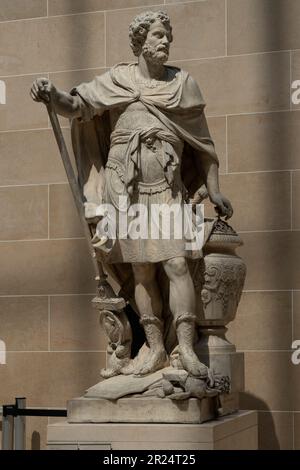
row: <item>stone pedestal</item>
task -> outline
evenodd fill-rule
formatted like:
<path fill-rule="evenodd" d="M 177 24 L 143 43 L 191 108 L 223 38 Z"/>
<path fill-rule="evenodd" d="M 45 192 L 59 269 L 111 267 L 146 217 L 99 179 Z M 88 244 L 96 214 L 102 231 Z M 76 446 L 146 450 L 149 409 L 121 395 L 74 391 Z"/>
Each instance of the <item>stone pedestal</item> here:
<path fill-rule="evenodd" d="M 229 414 L 239 409 L 239 393 L 244 391 L 244 353 L 232 351 L 232 352 L 213 351 L 209 350 L 209 354 L 197 347 L 195 348 L 201 361 L 214 371 L 216 374 L 221 375 L 228 376 L 230 381 L 230 392 L 225 394 L 220 394 L 220 403 L 219 414 L 224 415 Z"/>
<path fill-rule="evenodd" d="M 193 398 L 186 400 L 172 400 L 168 398 L 143 397 L 135 398 L 123 398 L 111 401 L 103 399 L 81 397 L 73 399 L 68 402 L 68 422 L 71 423 L 167 423 L 183 423 L 198 424 L 216 418 L 218 411 L 218 397 L 204 398 L 200 400 Z"/>
<path fill-rule="evenodd" d="M 167 424 L 117 423 L 70 423 L 66 421 L 48 425 L 47 441 L 49 450 L 71 450 L 75 449 L 88 450 L 195 450 L 257 450 L 257 411 L 242 411 L 219 419 L 200 424 Z"/>

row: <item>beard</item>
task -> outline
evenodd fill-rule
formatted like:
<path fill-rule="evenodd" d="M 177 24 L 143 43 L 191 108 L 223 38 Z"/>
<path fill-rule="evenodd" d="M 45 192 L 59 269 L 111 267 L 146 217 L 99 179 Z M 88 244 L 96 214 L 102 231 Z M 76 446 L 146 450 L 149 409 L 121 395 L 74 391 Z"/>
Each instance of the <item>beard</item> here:
<path fill-rule="evenodd" d="M 167 62 L 169 56 L 169 52 L 167 48 L 162 50 L 158 50 L 154 47 L 145 42 L 142 48 L 142 54 L 147 62 L 151 62 L 158 65 L 161 65 Z"/>

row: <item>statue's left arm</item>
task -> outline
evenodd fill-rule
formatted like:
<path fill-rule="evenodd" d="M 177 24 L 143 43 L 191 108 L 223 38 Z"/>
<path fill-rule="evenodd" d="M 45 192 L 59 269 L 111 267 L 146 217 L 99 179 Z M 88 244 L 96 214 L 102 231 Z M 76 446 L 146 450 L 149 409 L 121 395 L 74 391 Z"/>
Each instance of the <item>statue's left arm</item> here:
<path fill-rule="evenodd" d="M 207 191 L 210 200 L 215 206 L 216 210 L 220 216 L 223 216 L 227 219 L 233 215 L 233 210 L 230 202 L 226 197 L 221 194 L 219 186 L 219 180 L 218 161 L 213 142 L 210 135 L 204 110 L 205 104 L 202 94 L 196 81 L 189 75 L 187 75 L 186 95 L 187 99 L 190 98 L 196 109 L 196 104 L 200 111 L 194 122 L 195 126 L 195 132 L 199 137 L 203 148 L 198 153 L 199 159 L 197 163 L 203 176 Z"/>
<path fill-rule="evenodd" d="M 226 197 L 221 194 L 219 186 L 219 179 L 218 166 L 217 162 L 212 159 L 208 154 L 203 153 L 201 158 L 202 168 L 205 177 L 207 190 L 210 201 L 216 206 L 216 209 L 220 216 L 225 216 L 226 220 L 230 218 L 233 214 L 233 209 L 230 202 Z"/>
<path fill-rule="evenodd" d="M 201 92 L 197 83 L 189 73 L 183 70 L 180 72 L 181 80 L 180 85 L 175 90 L 178 96 L 178 101 L 173 107 L 172 113 L 168 113 L 169 118 L 176 131 L 187 144 L 193 149 L 192 153 L 197 172 L 201 177 L 201 185 L 199 188 L 199 180 L 197 181 L 198 185 L 197 191 L 195 185 L 197 179 L 191 172 L 191 168 L 189 164 L 183 167 L 183 172 L 186 182 L 186 187 L 191 191 L 191 203 L 196 204 L 201 201 L 208 195 L 211 202 L 214 204 L 219 215 L 228 218 L 232 216 L 233 210 L 229 200 L 221 194 L 219 186 L 218 160 L 208 127 L 204 111 L 205 103 Z M 204 189 L 202 182 L 205 182 L 206 192 Z"/>

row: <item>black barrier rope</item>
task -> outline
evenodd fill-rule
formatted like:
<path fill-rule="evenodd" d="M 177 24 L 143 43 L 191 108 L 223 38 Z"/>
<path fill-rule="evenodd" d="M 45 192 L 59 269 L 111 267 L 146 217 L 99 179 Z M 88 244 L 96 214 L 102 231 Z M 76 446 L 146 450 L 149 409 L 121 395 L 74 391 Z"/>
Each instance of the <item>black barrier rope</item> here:
<path fill-rule="evenodd" d="M 66 417 L 67 415 L 67 410 L 65 409 L 57 409 L 35 408 L 27 408 L 21 409 L 16 405 L 4 405 L 3 408 L 3 417 L 10 416 L 15 416 L 13 417 L 22 416 L 35 416 L 58 417 Z"/>

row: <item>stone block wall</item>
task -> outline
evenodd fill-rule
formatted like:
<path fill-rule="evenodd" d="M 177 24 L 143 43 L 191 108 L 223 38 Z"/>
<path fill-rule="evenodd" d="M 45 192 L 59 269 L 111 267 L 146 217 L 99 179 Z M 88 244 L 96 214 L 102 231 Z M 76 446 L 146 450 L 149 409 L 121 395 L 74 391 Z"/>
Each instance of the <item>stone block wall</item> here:
<path fill-rule="evenodd" d="M 64 407 L 67 399 L 79 395 L 98 380 L 100 368 L 105 365 L 105 339 L 100 330 L 96 313 L 89 306 L 95 290 L 92 267 L 45 108 L 31 101 L 28 91 L 35 77 L 48 76 L 57 86 L 67 89 L 102 72 L 117 62 L 133 60 L 128 41 L 128 25 L 134 15 L 151 7 L 168 10 L 175 32 L 169 62 L 187 70 L 197 79 L 206 100 L 208 121 L 220 159 L 221 189 L 232 201 L 235 211 L 231 224 L 242 234 L 245 244 L 240 251 L 248 267 L 247 281 L 236 320 L 229 330 L 229 337 L 245 355 L 246 391 L 241 398 L 242 409 L 259 409 L 260 447 L 264 449 L 300 449 L 300 368 L 291 363 L 291 344 L 294 339 L 300 339 L 300 162 L 300 106 L 291 102 L 291 83 L 300 78 L 300 35 L 299 30 L 300 2 L 296 0 L 202 0 L 196 1 L 164 0 L 0 0 L 0 79 L 6 90 L 5 104 L 0 104 L 0 337 L 6 348 L 6 364 L 0 364 L 0 404 L 9 403 L 17 396 L 26 396 L 30 406 Z M 47 418 L 30 418 L 28 422 L 27 448 L 44 447 Z M 62 119 L 66 140 L 70 143 L 67 120 Z"/>

